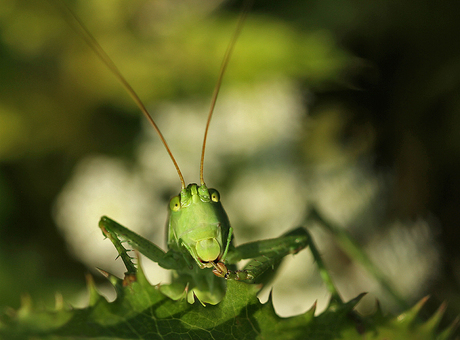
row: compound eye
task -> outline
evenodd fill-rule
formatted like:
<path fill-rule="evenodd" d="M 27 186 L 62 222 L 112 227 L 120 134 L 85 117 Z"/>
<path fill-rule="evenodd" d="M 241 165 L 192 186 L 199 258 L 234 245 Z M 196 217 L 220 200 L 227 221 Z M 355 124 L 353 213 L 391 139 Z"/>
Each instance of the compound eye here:
<path fill-rule="evenodd" d="M 209 191 L 211 199 L 214 202 L 219 202 L 220 200 L 220 196 L 217 190 L 213 189 L 210 189 Z"/>
<path fill-rule="evenodd" d="M 170 201 L 170 205 L 169 203 L 170 209 L 170 210 L 175 212 L 180 210 L 181 206 L 180 205 L 180 197 L 178 196 L 174 196 Z"/>

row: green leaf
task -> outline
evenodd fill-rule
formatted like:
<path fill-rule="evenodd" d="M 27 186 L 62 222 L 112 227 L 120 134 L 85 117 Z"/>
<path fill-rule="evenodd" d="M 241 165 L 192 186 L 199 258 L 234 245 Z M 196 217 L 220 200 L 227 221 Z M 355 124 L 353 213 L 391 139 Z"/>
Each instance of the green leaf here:
<path fill-rule="evenodd" d="M 161 293 L 158 286 L 151 286 L 140 269 L 136 281 L 123 287 L 123 281 L 112 276 L 109 277 L 117 292 L 116 301 L 110 302 L 96 292 L 92 279 L 88 280 L 90 295 L 90 305 L 82 309 L 64 308 L 60 302 L 54 311 L 41 311 L 34 308 L 30 298 L 24 297 L 22 307 L 17 311 L 6 309 L 0 315 L 0 339 L 170 339 L 364 339 L 447 339 L 452 336 L 455 324 L 436 337 L 435 330 L 444 310 L 444 306 L 426 323 L 418 322 L 417 316 L 426 299 L 407 311 L 396 317 L 384 317 L 379 309 L 373 316 L 362 317 L 353 310 L 364 294 L 346 303 L 332 301 L 324 312 L 315 316 L 315 306 L 305 313 L 294 317 L 282 318 L 276 314 L 270 297 L 267 303 L 261 304 L 257 298 L 258 286 L 234 281 L 227 281 L 227 293 L 221 303 L 204 307 L 197 301 L 193 304 L 188 304 L 185 300 L 177 301 L 172 300 Z"/>

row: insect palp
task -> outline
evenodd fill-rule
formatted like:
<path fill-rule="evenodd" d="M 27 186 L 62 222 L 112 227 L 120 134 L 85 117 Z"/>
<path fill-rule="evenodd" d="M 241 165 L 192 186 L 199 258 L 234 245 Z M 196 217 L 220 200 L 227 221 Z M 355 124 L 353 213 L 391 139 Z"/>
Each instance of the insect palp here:
<path fill-rule="evenodd" d="M 229 272 L 226 266 L 223 262 L 211 262 L 212 266 L 214 266 L 214 268 L 212 271 L 216 276 L 226 278 Z"/>

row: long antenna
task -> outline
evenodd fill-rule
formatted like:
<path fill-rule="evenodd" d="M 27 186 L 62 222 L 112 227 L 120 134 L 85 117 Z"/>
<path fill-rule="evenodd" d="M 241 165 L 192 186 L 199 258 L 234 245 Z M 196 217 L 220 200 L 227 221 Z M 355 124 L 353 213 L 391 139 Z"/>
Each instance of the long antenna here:
<path fill-rule="evenodd" d="M 109 69 L 123 86 L 147 119 L 155 129 L 166 149 L 175 167 L 181 182 L 182 190 L 186 187 L 184 179 L 179 167 L 162 133 L 137 94 L 121 73 L 115 64 L 103 49 L 86 27 L 68 6 L 63 3 L 64 10 L 62 11 L 68 19 L 67 21 L 76 32 L 81 35 L 81 36 L 89 46 L 96 54 L 99 58 Z"/>
<path fill-rule="evenodd" d="M 245 20 L 250 9 L 254 1 L 246 1 L 238 21 L 236 29 L 226 50 L 221 66 L 218 79 L 214 90 L 209 111 L 204 135 L 200 165 L 200 179 L 201 185 L 204 185 L 204 160 L 206 144 L 209 128 L 216 102 L 221 86 L 224 74 L 228 65 L 230 58 L 239 35 L 243 27 Z"/>

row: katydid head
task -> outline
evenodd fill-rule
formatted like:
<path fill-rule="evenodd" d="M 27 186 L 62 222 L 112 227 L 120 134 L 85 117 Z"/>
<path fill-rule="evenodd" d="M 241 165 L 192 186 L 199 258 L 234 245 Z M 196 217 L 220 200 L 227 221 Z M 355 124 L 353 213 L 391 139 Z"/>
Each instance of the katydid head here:
<path fill-rule="evenodd" d="M 215 264 L 223 261 L 231 239 L 229 219 L 220 201 L 220 196 L 217 190 L 213 189 L 208 189 L 205 184 L 199 186 L 196 184 L 191 184 L 186 188 L 181 190 L 180 194 L 171 199 L 169 207 L 170 212 L 169 221 L 169 227 L 168 246 L 179 251 L 185 249 L 190 255 L 200 268 L 208 268 L 215 267 Z"/>

